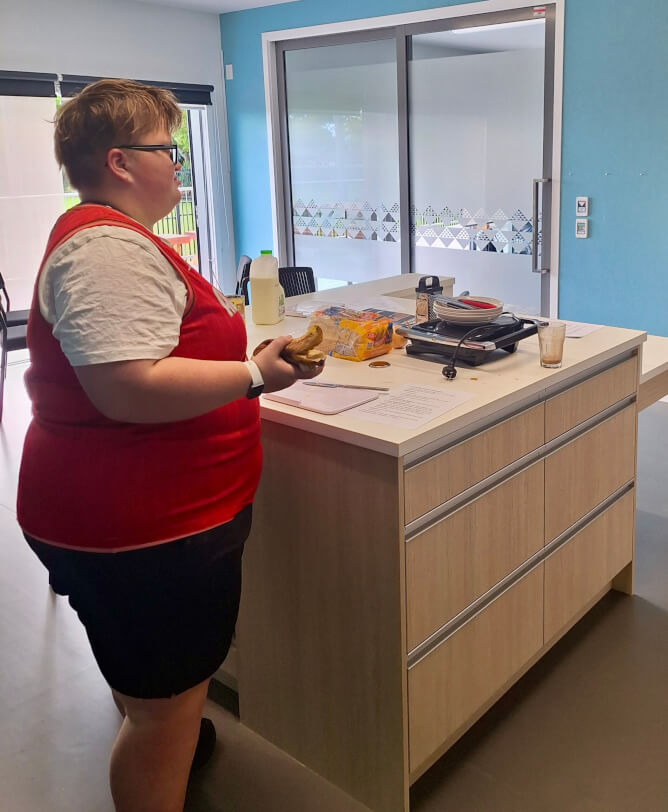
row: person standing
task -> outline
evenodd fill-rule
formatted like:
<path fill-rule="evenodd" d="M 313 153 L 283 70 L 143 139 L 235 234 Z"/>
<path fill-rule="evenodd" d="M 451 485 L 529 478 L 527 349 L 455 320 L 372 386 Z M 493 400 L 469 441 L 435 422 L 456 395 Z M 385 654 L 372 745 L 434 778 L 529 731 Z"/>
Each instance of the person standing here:
<path fill-rule="evenodd" d="M 28 327 L 30 366 L 24 379 L 34 408 L 23 451 L 18 487 L 17 516 L 28 543 L 47 569 L 57 591 L 66 595 L 83 623 L 96 660 L 124 717 L 110 757 L 110 789 L 118 812 L 180 812 L 193 759 L 202 727 L 201 714 L 210 678 L 227 655 L 238 612 L 243 547 L 250 530 L 252 502 L 262 469 L 258 393 L 276 391 L 319 372 L 302 373 L 280 357 L 290 337 L 279 337 L 251 361 L 247 360 L 245 325 L 234 307 L 151 230 L 180 201 L 178 149 L 171 139 L 183 116 L 171 92 L 126 80 L 100 80 L 60 107 L 55 121 L 55 152 L 82 202 L 59 218 L 51 233 L 36 282 Z"/>

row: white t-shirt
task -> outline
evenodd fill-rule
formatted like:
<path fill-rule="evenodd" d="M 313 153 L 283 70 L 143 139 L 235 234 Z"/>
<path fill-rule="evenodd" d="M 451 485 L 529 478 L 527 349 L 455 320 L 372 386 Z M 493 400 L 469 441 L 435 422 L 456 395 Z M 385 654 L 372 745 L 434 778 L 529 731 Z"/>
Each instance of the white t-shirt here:
<path fill-rule="evenodd" d="M 77 233 L 51 255 L 41 274 L 38 292 L 41 315 L 53 326 L 53 331 L 72 367 L 124 360 L 159 359 L 167 356 L 178 343 L 187 294 L 184 282 L 154 244 L 141 234 L 120 227 L 96 226 Z"/>

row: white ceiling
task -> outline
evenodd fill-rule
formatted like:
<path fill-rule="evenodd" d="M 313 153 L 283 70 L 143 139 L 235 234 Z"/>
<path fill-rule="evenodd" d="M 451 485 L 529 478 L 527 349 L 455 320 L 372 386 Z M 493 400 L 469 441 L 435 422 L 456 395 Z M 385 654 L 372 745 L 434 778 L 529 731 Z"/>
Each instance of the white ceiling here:
<path fill-rule="evenodd" d="M 194 11 L 200 11 L 219 14 L 288 2 L 294 2 L 298 0 L 135 0 L 138 2 L 151 3 L 157 5 L 169 6 Z"/>

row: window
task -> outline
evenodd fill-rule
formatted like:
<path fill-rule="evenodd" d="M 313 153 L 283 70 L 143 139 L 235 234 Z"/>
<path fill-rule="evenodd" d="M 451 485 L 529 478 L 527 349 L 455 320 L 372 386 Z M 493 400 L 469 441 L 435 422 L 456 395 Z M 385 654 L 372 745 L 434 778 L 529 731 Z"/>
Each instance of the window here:
<path fill-rule="evenodd" d="M 61 214 L 79 202 L 79 197 L 55 162 L 53 147 L 53 120 L 61 100 L 58 89 L 73 94 L 95 77 L 66 77 L 58 84 L 55 75 L 0 72 L 0 143 L 4 144 L 0 156 L 0 264 L 12 301 L 12 308 L 29 308 L 35 279 L 52 225 Z M 165 237 L 187 261 L 210 281 L 217 283 L 215 241 L 211 199 L 211 175 L 206 120 L 210 86 L 171 85 L 172 89 L 182 101 L 183 120 L 175 138 L 186 158 L 180 173 L 182 199 L 173 211 L 155 226 L 155 232 Z"/>

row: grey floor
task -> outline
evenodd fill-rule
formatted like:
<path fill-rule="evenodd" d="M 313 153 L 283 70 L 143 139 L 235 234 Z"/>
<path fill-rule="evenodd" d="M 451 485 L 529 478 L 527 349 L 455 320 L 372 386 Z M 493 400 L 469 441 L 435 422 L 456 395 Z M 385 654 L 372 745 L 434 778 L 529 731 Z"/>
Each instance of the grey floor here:
<path fill-rule="evenodd" d="M 633 598 L 609 594 L 528 674 L 411 790 L 412 809 L 416 812 L 457 811 L 466 812 L 565 812 L 668 811 L 668 598 L 668 404 L 659 403 L 640 414 L 636 594 Z M 30 408 L 22 385 L 23 363 L 9 366 L 0 448 L 0 812 L 114 812 L 107 786 L 107 757 L 120 720 L 89 651 L 84 634 L 65 599 L 51 596 L 44 571 L 24 543 L 15 520 L 16 476 Z M 211 764 L 191 783 L 186 810 L 195 812 L 363 812 L 361 806 L 241 726 L 236 718 L 212 702 L 206 712 L 216 720 L 220 742 Z"/>

